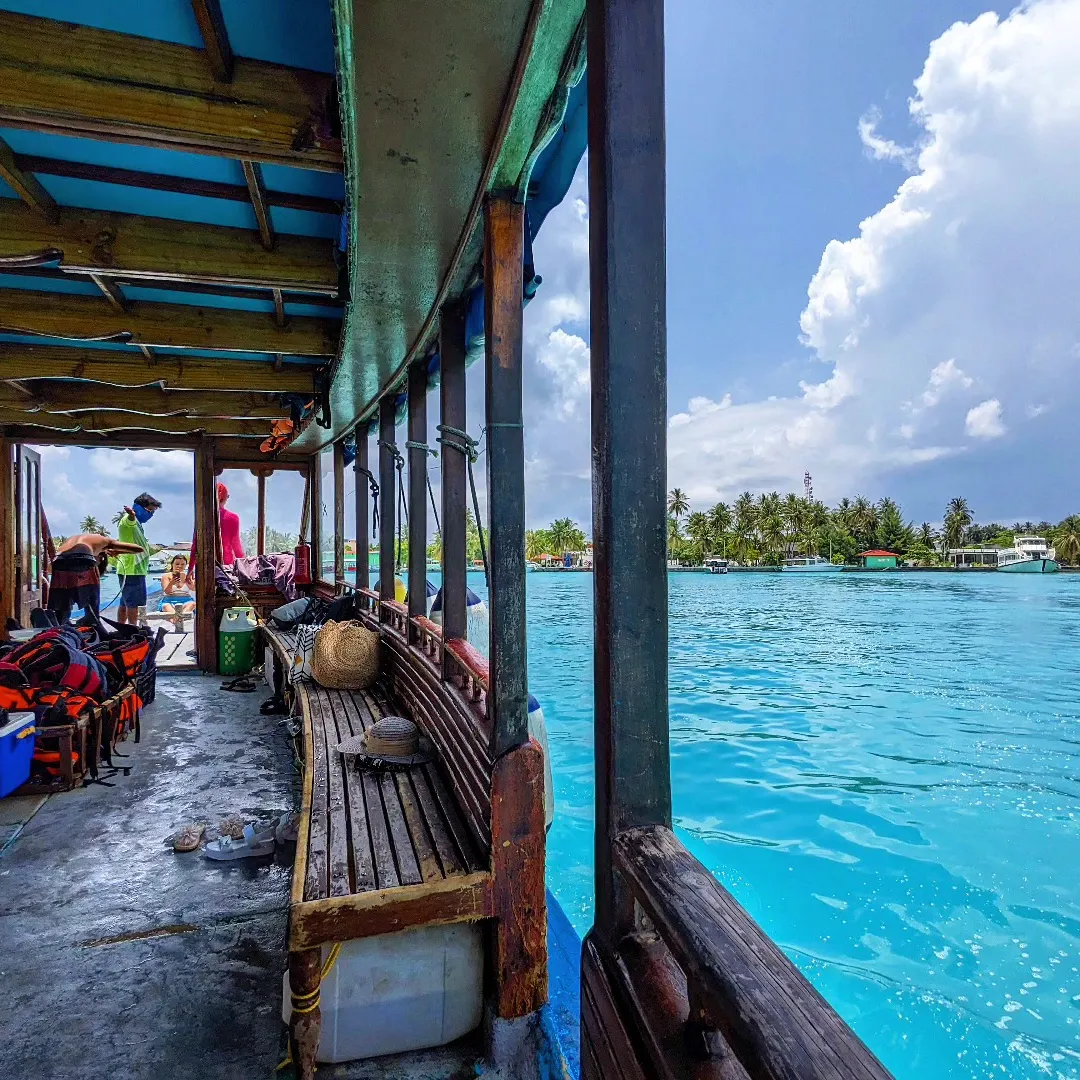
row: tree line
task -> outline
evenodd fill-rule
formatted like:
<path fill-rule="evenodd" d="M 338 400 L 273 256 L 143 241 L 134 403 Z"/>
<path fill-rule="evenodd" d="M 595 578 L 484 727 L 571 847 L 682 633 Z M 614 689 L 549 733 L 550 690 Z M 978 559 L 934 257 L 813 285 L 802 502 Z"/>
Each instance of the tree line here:
<path fill-rule="evenodd" d="M 698 564 L 711 555 L 733 559 L 744 564 L 774 564 L 798 555 L 819 555 L 837 562 L 854 562 L 860 552 L 877 548 L 893 552 L 921 566 L 941 565 L 949 548 L 976 545 L 1011 547 L 1016 535 L 1041 535 L 1056 547 L 1059 560 L 1071 563 L 1080 562 L 1080 515 L 1071 515 L 1056 525 L 1049 522 L 978 525 L 965 497 L 951 498 L 945 509 L 941 528 L 905 521 L 897 501 L 885 497 L 875 503 L 862 495 L 841 499 L 835 507 L 794 494 L 765 493 L 757 497 L 746 491 L 731 503 L 719 502 L 708 509 L 693 511 L 684 492 L 678 487 L 670 492 L 668 502 L 668 543 L 670 558 Z"/>

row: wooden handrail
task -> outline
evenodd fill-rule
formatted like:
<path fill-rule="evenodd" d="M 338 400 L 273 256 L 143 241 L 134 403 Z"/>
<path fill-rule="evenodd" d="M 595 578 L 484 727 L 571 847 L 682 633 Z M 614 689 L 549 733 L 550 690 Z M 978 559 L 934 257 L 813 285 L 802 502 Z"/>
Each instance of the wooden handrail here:
<path fill-rule="evenodd" d="M 488 687 L 489 671 L 487 658 L 466 640 L 462 639 L 456 639 L 445 642 L 445 648 L 454 658 L 467 675 L 474 680 L 486 691 Z"/>
<path fill-rule="evenodd" d="M 686 977 L 695 1020 L 722 1032 L 748 1074 L 756 1080 L 891 1080 L 891 1074 L 720 883 L 693 857 L 667 827 L 649 826 L 624 831 L 613 843 L 614 864 Z"/>

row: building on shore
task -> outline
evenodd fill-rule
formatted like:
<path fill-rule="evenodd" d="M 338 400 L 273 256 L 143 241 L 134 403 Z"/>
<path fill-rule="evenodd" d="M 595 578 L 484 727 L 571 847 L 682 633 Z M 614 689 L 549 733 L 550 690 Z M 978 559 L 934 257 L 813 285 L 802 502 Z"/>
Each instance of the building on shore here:
<path fill-rule="evenodd" d="M 955 568 L 997 568 L 1000 553 L 1005 549 L 987 546 L 983 547 L 951 548 L 947 550 L 947 558 Z"/>
<path fill-rule="evenodd" d="M 859 565 L 866 569 L 897 569 L 901 557 L 899 554 L 879 549 L 873 549 L 858 553 Z"/>

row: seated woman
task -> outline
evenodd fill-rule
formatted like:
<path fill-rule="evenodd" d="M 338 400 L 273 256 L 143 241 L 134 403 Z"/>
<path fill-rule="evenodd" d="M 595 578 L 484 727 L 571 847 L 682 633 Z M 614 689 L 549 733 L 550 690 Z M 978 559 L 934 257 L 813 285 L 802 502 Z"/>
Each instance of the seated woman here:
<path fill-rule="evenodd" d="M 170 617 L 181 633 L 184 629 L 184 617 L 192 613 L 196 607 L 188 577 L 188 561 L 186 556 L 178 554 L 171 561 L 169 570 L 161 577 L 162 594 L 159 603 L 160 612 Z"/>

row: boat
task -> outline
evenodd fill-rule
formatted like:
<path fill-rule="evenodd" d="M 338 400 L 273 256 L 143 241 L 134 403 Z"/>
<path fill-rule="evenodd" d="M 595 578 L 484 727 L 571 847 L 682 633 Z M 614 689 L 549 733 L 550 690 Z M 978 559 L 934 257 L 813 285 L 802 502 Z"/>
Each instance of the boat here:
<path fill-rule="evenodd" d="M 1003 549 L 998 555 L 997 570 L 1006 573 L 1038 573 L 1045 574 L 1058 572 L 1060 568 L 1056 558 L 1056 551 L 1044 538 L 1035 536 L 1015 537 L 1013 549 Z"/>
<path fill-rule="evenodd" d="M 242 469 L 257 476 L 257 556 L 265 553 L 267 494 L 285 472 L 298 496 L 295 587 L 340 611 L 335 627 L 378 653 L 379 680 L 370 693 L 283 682 L 302 645 L 264 624 L 275 707 L 287 695 L 303 782 L 290 895 L 271 911 L 273 929 L 238 947 L 255 973 L 242 993 L 179 945 L 155 953 L 155 979 L 188 990 L 183 1056 L 221 1075 L 263 1074 L 271 1034 L 253 1025 L 277 1014 L 287 1026 L 288 1064 L 298 1080 L 314 1080 L 321 1064 L 365 1056 L 364 1076 L 570 1076 L 603 1078 L 709 1076 L 889 1079 L 886 1068 L 673 831 L 668 686 L 665 112 L 664 0 L 382 0 L 377 3 L 195 0 L 195 19 L 175 19 L 179 5 L 34 0 L 34 15 L 0 9 L 0 169 L 21 199 L 0 198 L 0 325 L 17 329 L 0 346 L 0 427 L 0 639 L 42 599 L 39 444 L 185 450 L 194 454 L 197 667 L 218 674 L 220 610 L 236 601 L 216 590 L 217 475 Z M 522 308 L 541 286 L 531 242 L 567 191 L 586 147 L 590 174 L 591 454 L 595 563 L 584 553 L 566 569 L 593 571 L 593 659 L 568 642 L 564 664 L 591 669 L 594 690 L 595 916 L 585 941 L 557 939 L 567 920 L 546 888 L 544 752 L 528 726 Z M 63 1027 L 79 1032 L 78 1050 L 55 1049 L 56 997 L 66 972 L 44 962 L 20 993 L 4 1076 L 36 1076 L 76 1052 L 86 1074 L 150 1076 L 175 1054 L 175 1018 L 145 1010 L 134 1054 L 94 995 L 66 995 Z M 192 740 L 201 777 L 275 766 L 270 755 L 216 752 L 200 726 L 156 726 L 155 711 L 182 697 L 192 715 L 240 712 L 244 698 L 222 705 L 217 679 L 191 679 L 145 711 L 141 728 L 156 742 Z M 395 596 L 396 556 L 408 534 L 408 579 L 424 579 L 428 546 L 428 457 L 439 454 L 442 626 L 427 618 L 425 589 Z M 469 512 L 486 527 L 490 609 L 486 658 L 468 637 Z M 184 913 L 139 903 L 152 875 L 139 874 L 111 942 L 175 933 Z M 384 719 L 383 732 L 419 772 L 377 776 L 343 764 Z M 240 875 L 246 912 L 255 912 L 285 867 Z M 111 950 L 110 987 L 134 986 L 139 950 Z M 469 499 L 482 415 L 486 506 Z M 244 589 L 261 616 L 282 603 L 274 584 Z M 207 873 L 169 855 L 168 882 L 207 882 Z M 293 755 L 268 777 L 263 790 L 289 790 Z M 41 922 L 24 903 L 7 915 L 25 927 L 21 948 Z M 131 853 L 106 843 L 92 853 L 124 871 Z M 250 1017 L 241 1037 L 219 1038 L 226 1016 Z M 355 582 L 346 578 L 346 536 L 356 537 Z M 114 903 L 112 881 L 93 905 Z"/>
<path fill-rule="evenodd" d="M 821 556 L 799 556 L 785 559 L 781 569 L 785 572 L 814 573 L 829 573 L 840 572 L 844 570 L 844 566 L 840 564 L 835 564 Z"/>
<path fill-rule="evenodd" d="M 709 572 L 715 574 L 724 574 L 728 573 L 728 560 L 717 558 L 707 558 L 704 563 Z"/>

